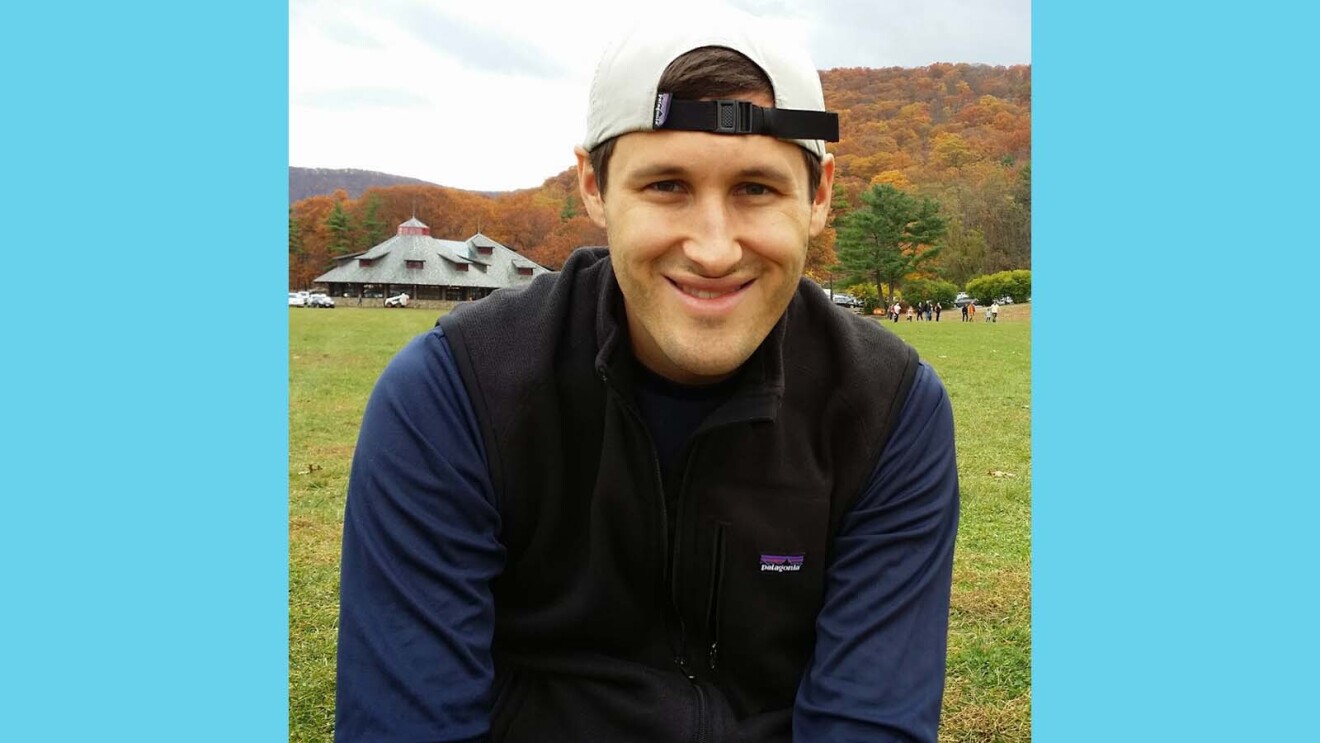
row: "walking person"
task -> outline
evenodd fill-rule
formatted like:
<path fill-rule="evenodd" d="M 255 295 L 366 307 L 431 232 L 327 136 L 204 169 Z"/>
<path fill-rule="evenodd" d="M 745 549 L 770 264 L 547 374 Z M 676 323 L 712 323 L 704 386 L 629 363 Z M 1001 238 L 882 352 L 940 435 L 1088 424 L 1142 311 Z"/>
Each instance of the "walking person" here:
<path fill-rule="evenodd" d="M 935 304 L 934 313 L 936 322 L 939 322 L 942 309 L 942 303 L 937 301 Z"/>
<path fill-rule="evenodd" d="M 997 301 L 992 302 L 990 309 L 992 323 L 997 323 L 997 320 L 1000 309 L 1000 307 Z"/>

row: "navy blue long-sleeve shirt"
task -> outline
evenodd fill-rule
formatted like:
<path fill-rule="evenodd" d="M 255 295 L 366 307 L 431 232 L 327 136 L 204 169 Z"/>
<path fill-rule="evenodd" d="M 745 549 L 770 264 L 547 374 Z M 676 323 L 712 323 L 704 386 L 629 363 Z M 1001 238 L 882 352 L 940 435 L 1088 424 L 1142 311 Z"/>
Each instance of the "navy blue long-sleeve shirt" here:
<path fill-rule="evenodd" d="M 364 741 L 476 741 L 487 733 L 494 667 L 490 649 L 495 619 L 491 582 L 502 570 L 505 554 L 499 539 L 500 521 L 476 418 L 443 332 L 438 327 L 413 340 L 387 367 L 368 402 L 352 467 L 343 540 L 335 739 L 341 743 Z M 799 686 L 793 717 L 794 741 L 935 741 L 943 690 L 953 549 L 958 515 L 958 489 L 950 402 L 937 376 L 923 361 L 874 475 L 840 525 L 830 565 L 814 654 Z"/>

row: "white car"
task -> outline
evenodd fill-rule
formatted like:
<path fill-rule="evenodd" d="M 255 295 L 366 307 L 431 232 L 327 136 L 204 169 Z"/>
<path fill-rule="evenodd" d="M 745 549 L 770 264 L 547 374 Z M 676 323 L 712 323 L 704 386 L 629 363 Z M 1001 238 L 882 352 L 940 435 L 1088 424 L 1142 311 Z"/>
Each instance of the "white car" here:
<path fill-rule="evenodd" d="M 384 304 L 385 308 L 398 307 L 402 308 L 406 307 L 410 298 L 407 293 L 402 293 L 400 294 L 386 299 Z"/>
<path fill-rule="evenodd" d="M 314 293 L 309 295 L 306 305 L 310 307 L 331 308 L 335 308 L 335 302 L 331 297 L 323 293 Z"/>
<path fill-rule="evenodd" d="M 294 307 L 292 306 L 303 307 L 308 306 L 309 297 L 309 293 L 305 291 L 292 291 L 288 293 L 288 306 Z"/>

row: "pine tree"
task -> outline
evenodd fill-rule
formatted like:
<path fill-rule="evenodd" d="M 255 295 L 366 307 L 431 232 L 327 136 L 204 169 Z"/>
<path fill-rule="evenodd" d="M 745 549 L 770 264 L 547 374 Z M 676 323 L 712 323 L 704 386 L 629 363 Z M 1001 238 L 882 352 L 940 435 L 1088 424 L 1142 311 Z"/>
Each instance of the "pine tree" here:
<path fill-rule="evenodd" d="M 861 194 L 862 205 L 840 220 L 837 252 L 841 267 L 855 278 L 874 281 L 877 287 L 888 285 L 887 304 L 892 304 L 895 291 L 901 287 L 903 279 L 926 261 L 938 255 L 940 249 L 934 245 L 944 235 L 947 228 L 945 219 L 938 214 L 939 204 L 930 198 L 918 199 L 888 184 L 879 184 Z"/>
<path fill-rule="evenodd" d="M 352 238 L 353 228 L 350 215 L 342 207 L 342 202 L 337 201 L 327 218 L 326 224 L 331 234 L 329 245 L 329 250 L 332 256 L 338 256 L 347 254 L 353 251 L 353 245 Z"/>
<path fill-rule="evenodd" d="M 372 193 L 367 196 L 366 208 L 362 220 L 362 240 L 359 249 L 366 250 L 385 241 L 389 235 L 385 224 L 379 214 L 381 206 L 381 200 L 378 194 Z"/>

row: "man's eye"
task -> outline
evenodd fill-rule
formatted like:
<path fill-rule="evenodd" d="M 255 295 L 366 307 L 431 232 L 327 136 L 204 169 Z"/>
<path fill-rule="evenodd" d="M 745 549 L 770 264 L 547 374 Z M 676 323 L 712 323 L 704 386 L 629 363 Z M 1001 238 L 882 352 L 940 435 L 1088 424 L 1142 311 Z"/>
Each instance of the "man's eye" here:
<path fill-rule="evenodd" d="M 754 196 L 765 195 L 772 193 L 771 189 L 766 185 L 754 183 L 747 183 L 742 188 L 745 194 Z"/>
<path fill-rule="evenodd" d="M 680 187 L 678 183 L 674 181 L 661 181 L 650 184 L 647 189 L 665 193 L 673 193 L 679 191 Z"/>

